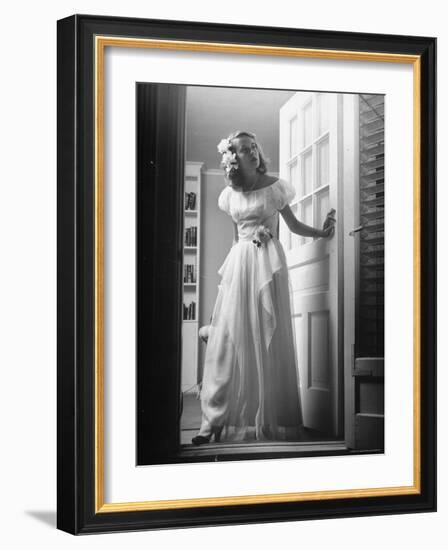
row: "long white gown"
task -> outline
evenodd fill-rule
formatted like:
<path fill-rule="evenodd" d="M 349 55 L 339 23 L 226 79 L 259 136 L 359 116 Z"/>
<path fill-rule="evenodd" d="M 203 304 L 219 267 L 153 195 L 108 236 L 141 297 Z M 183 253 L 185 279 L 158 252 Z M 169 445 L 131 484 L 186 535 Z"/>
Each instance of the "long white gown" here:
<path fill-rule="evenodd" d="M 219 271 L 221 282 L 213 312 L 205 358 L 201 395 L 202 423 L 199 434 L 208 435 L 212 427 L 223 426 L 222 439 L 231 441 L 250 440 L 293 440 L 298 438 L 302 424 L 302 418 L 290 301 L 289 282 L 285 254 L 278 238 L 278 212 L 294 198 L 295 192 L 291 185 L 283 180 L 278 180 L 269 187 L 243 193 L 227 186 L 219 196 L 218 206 L 237 223 L 239 240 L 234 244 Z M 253 243 L 254 235 L 261 226 L 267 228 L 273 236 L 258 246 Z"/>

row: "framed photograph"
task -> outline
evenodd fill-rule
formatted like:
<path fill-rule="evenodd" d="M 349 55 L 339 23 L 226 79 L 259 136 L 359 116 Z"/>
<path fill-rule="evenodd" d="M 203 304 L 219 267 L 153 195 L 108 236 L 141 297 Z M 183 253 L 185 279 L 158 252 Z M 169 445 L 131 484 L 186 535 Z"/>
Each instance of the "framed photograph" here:
<path fill-rule="evenodd" d="M 436 40 L 432 38 L 75 15 L 58 22 L 58 527 L 72 534 L 432 511 L 436 510 L 436 407 L 435 78 Z"/>

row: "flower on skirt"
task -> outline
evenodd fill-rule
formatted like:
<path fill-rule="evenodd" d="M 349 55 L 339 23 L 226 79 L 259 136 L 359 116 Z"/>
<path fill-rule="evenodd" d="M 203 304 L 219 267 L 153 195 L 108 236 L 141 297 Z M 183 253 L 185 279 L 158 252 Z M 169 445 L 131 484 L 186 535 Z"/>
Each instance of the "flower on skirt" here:
<path fill-rule="evenodd" d="M 271 232 L 268 228 L 263 225 L 260 225 L 254 230 L 252 243 L 253 242 L 259 249 L 263 244 L 266 244 L 273 236 Z"/>

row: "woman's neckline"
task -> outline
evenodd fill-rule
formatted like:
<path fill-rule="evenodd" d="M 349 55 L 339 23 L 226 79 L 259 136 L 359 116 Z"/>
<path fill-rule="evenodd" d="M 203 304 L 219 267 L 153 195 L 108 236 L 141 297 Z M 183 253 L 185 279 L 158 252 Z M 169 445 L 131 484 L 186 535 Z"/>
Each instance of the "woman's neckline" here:
<path fill-rule="evenodd" d="M 244 194 L 248 194 L 253 193 L 258 191 L 262 191 L 262 190 L 271 188 L 271 187 L 279 181 L 279 178 L 277 179 L 268 185 L 258 188 L 245 191 L 244 190 L 238 191 L 231 187 L 234 191 L 239 192 Z"/>

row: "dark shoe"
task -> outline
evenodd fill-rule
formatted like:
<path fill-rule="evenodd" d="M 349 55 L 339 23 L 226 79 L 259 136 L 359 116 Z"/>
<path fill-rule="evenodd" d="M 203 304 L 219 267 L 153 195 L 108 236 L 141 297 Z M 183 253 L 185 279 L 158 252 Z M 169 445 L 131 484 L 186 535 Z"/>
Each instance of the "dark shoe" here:
<path fill-rule="evenodd" d="M 192 438 L 192 443 L 197 446 L 204 444 L 209 443 L 213 435 L 215 443 L 218 443 L 220 440 L 223 427 L 222 426 L 220 427 L 212 428 L 212 431 L 208 436 L 198 435 Z"/>

